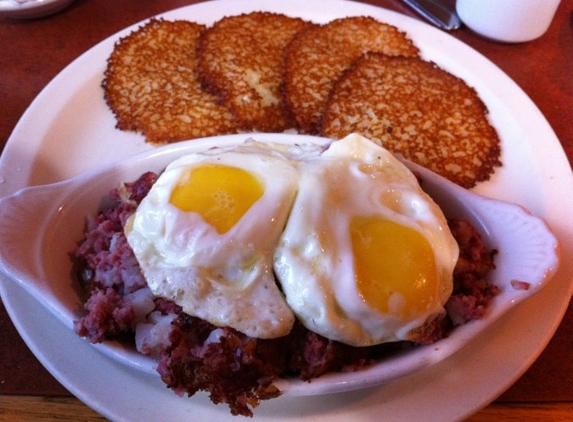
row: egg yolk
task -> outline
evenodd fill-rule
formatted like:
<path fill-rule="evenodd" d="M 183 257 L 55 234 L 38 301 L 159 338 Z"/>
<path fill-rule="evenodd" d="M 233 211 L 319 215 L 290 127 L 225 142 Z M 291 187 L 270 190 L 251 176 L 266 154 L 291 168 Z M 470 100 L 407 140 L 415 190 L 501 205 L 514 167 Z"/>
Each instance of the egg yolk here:
<path fill-rule="evenodd" d="M 214 227 L 220 235 L 225 233 L 233 227 L 256 201 L 263 195 L 264 189 L 259 180 L 252 173 L 236 167 L 214 164 L 195 167 L 184 173 L 171 193 L 170 203 L 185 212 L 194 212 L 200 214 L 206 222 Z"/>
<path fill-rule="evenodd" d="M 373 217 L 374 218 L 354 218 L 350 225 L 352 247 L 355 260 L 354 264 L 358 291 L 363 300 L 373 308 L 383 313 L 390 313 L 404 317 L 423 311 L 428 307 L 437 291 L 438 278 L 433 250 L 425 237 L 416 230 L 394 222 Z"/>

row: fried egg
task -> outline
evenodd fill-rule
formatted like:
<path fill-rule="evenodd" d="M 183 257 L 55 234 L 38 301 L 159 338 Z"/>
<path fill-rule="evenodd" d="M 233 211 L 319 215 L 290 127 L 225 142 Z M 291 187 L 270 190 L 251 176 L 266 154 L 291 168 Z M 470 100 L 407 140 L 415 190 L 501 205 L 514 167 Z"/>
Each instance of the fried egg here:
<path fill-rule="evenodd" d="M 453 290 L 453 270 L 459 254 L 458 246 L 449 229 L 442 211 L 420 187 L 416 177 L 387 150 L 358 135 L 352 135 L 334 143 L 321 155 L 298 161 L 299 177 L 298 192 L 285 229 L 274 252 L 274 269 L 290 307 L 307 328 L 327 338 L 355 346 L 366 346 L 397 340 L 416 340 L 416 333 L 438 315 L 444 315 L 444 305 Z"/>
<path fill-rule="evenodd" d="M 249 336 L 260 338 L 273 338 L 286 335 L 294 324 L 294 315 L 277 285 L 273 272 L 273 253 L 290 211 L 298 186 L 298 173 L 290 160 L 273 148 L 254 143 L 229 149 L 217 149 L 181 157 L 166 168 L 126 225 L 125 233 L 151 290 L 157 296 L 169 299 L 180 305 L 185 313 L 199 317 L 217 326 L 229 326 Z"/>

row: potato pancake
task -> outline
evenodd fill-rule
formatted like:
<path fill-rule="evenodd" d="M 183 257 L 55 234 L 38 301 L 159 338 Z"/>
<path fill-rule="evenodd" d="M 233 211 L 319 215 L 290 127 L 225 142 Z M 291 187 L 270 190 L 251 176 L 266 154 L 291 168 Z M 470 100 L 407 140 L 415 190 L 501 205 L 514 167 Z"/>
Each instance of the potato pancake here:
<path fill-rule="evenodd" d="M 225 107 L 217 104 L 213 95 L 206 92 L 202 89 L 196 73 L 197 62 L 196 47 L 200 36 L 206 29 L 204 25 L 186 21 L 169 21 L 153 19 L 117 42 L 107 64 L 102 85 L 106 102 L 116 116 L 118 129 L 139 132 L 145 136 L 147 142 L 160 144 L 194 138 L 233 133 L 237 131 L 238 127 L 236 119 Z"/>
<path fill-rule="evenodd" d="M 199 75 L 205 89 L 218 95 L 222 103 L 233 113 L 240 123 L 242 129 L 270 132 L 280 132 L 294 127 L 294 121 L 285 113 L 281 92 L 283 76 L 283 54 L 286 46 L 297 32 L 312 24 L 298 18 L 292 18 L 285 15 L 266 12 L 254 12 L 248 14 L 226 17 L 218 21 L 202 35 L 199 46 Z"/>
<path fill-rule="evenodd" d="M 330 91 L 342 72 L 366 51 L 375 51 L 390 55 L 418 56 L 419 50 L 405 34 L 392 25 L 382 23 L 370 17 L 361 16 L 338 19 L 321 26 L 311 27 L 297 34 L 287 48 L 285 55 L 285 102 L 302 132 L 316 134 Z"/>
<path fill-rule="evenodd" d="M 471 188 L 478 182 L 488 180 L 496 167 L 500 165 L 500 141 L 496 131 L 489 122 L 487 109 L 475 91 L 463 81 L 430 62 L 410 57 L 392 57 L 377 53 L 368 53 L 361 57 L 337 82 L 332 91 L 322 123 L 321 135 L 340 139 L 352 132 L 360 133 L 392 151 L 437 173 L 466 188 Z"/>

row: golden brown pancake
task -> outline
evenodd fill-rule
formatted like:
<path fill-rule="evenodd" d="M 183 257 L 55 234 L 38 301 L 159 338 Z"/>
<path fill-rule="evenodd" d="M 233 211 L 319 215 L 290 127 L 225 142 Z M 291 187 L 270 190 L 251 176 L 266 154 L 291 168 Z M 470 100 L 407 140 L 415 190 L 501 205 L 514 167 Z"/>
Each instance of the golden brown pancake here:
<path fill-rule="evenodd" d="M 285 85 L 284 94 L 286 103 L 302 132 L 316 134 L 331 88 L 342 72 L 366 51 L 375 51 L 391 55 L 417 56 L 419 51 L 405 34 L 392 25 L 382 23 L 370 17 L 351 17 L 334 20 L 324 25 L 309 28 L 297 34 L 287 48 L 285 55 Z"/>
<path fill-rule="evenodd" d="M 395 57 L 369 52 L 359 59 L 337 82 L 332 91 L 322 123 L 321 134 L 326 137 L 341 138 L 352 132 L 360 133 L 394 152 L 402 154 L 405 158 L 424 166 L 466 188 L 470 188 L 478 182 L 488 180 L 496 167 L 500 165 L 500 142 L 497 134 L 487 118 L 488 111 L 474 89 L 470 87 L 462 80 L 436 66 L 419 58 Z"/>
<path fill-rule="evenodd" d="M 199 55 L 200 60 L 199 71 L 201 81 L 206 89 L 219 95 L 222 103 L 233 112 L 243 129 L 270 132 L 284 131 L 295 126 L 284 110 L 281 89 L 283 73 L 283 54 L 286 46 L 296 33 L 311 24 L 301 19 L 288 17 L 284 15 L 265 12 L 254 12 L 248 14 L 226 17 L 218 21 L 204 33 L 200 40 Z"/>
<path fill-rule="evenodd" d="M 186 21 L 169 21 L 153 19 L 118 42 L 109 58 L 102 85 L 107 103 L 117 118 L 117 129 L 140 132 L 146 137 L 146 141 L 153 143 L 163 143 L 208 136 L 235 133 L 238 128 L 235 118 L 225 107 L 216 104 L 214 96 L 202 90 L 196 71 L 197 63 L 196 48 L 200 35 L 207 29 L 203 25 Z"/>

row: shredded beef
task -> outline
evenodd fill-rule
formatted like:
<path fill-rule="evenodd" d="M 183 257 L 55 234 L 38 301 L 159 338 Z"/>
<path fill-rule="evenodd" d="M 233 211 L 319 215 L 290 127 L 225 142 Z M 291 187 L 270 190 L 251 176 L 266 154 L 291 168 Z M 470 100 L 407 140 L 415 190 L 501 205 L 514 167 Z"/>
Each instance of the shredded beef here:
<path fill-rule="evenodd" d="M 532 286 L 531 285 L 529 282 L 525 282 L 517 280 L 512 280 L 510 283 L 512 287 L 516 290 L 530 290 L 528 289 Z"/>
<path fill-rule="evenodd" d="M 270 340 L 251 338 L 229 327 L 218 328 L 201 319 L 182 313 L 174 320 L 170 337 L 171 344 L 159 360 L 158 370 L 164 382 L 177 393 L 192 396 L 198 391 L 208 391 L 213 403 L 227 403 L 234 415 L 253 416 L 251 407 L 256 407 L 260 401 L 280 396 L 280 391 L 271 384 L 281 377 L 297 376 L 306 381 L 331 372 L 361 369 L 395 350 L 401 350 L 412 345 L 405 342 L 392 343 L 371 347 L 356 348 L 330 340 L 306 329 L 298 322 L 287 336 Z"/>
<path fill-rule="evenodd" d="M 100 342 L 106 338 L 111 338 L 116 337 L 123 333 L 131 331 L 135 328 L 133 308 L 128 304 L 124 304 L 124 296 L 116 291 L 112 288 L 95 289 L 85 304 L 88 316 L 75 323 L 75 330 L 81 336 L 87 337 L 94 342 Z"/>
<path fill-rule="evenodd" d="M 460 248 L 460 255 L 454 271 L 454 287 L 453 292 L 445 307 L 454 326 L 462 324 L 470 320 L 483 318 L 486 309 L 491 301 L 500 291 L 499 287 L 486 281 L 485 276 L 495 268 L 494 261 L 495 251 L 489 251 L 484 245 L 480 234 L 469 222 L 462 220 L 449 220 L 449 227 Z"/>
<path fill-rule="evenodd" d="M 135 182 L 126 184 L 110 192 L 111 205 L 103 210 L 95 217 L 88 220 L 85 236 L 72 255 L 76 266 L 80 269 L 78 273 L 81 282 L 90 293 L 90 298 L 85 302 L 86 315 L 78 321 L 73 322 L 77 333 L 95 343 L 108 339 L 113 339 L 124 334 L 133 332 L 138 322 L 139 313 L 135 309 L 140 305 L 134 300 L 140 296 L 131 294 L 143 288 L 147 289 L 147 285 L 133 252 L 123 232 L 123 227 L 129 217 L 157 179 L 157 174 L 149 172 L 144 174 Z"/>
<path fill-rule="evenodd" d="M 277 397 L 281 393 L 271 384 L 277 377 L 277 369 L 272 361 L 265 361 L 257 353 L 257 340 L 246 336 L 228 327 L 221 328 L 221 333 L 212 340 L 207 340 L 217 328 L 200 319 L 180 313 L 173 323 L 173 328 L 170 336 L 171 344 L 167 352 L 160 360 L 158 371 L 168 387 L 181 394 L 186 393 L 190 396 L 201 390 L 209 391 L 212 403 L 228 403 L 233 414 L 253 416 L 249 406 L 255 407 L 260 400 Z"/>
<path fill-rule="evenodd" d="M 425 327 L 419 343 L 397 342 L 368 347 L 353 347 L 327 339 L 307 329 L 297 322 L 291 332 L 285 337 L 269 340 L 251 338 L 229 327 L 217 327 L 203 320 L 185 314 L 177 304 L 165 299 L 152 297 L 123 232 L 124 224 L 158 178 L 155 173 L 146 173 L 135 182 L 125 184 L 109 193 L 114 203 L 89 221 L 84 238 L 72 255 L 89 296 L 85 304 L 86 315 L 75 323 L 76 332 L 94 342 L 117 338 L 134 332 L 138 326 L 147 336 L 136 342 L 141 345 L 140 352 L 149 354 L 159 362 L 157 369 L 163 381 L 178 394 L 191 396 L 198 391 L 207 391 L 213 403 L 227 403 L 234 415 L 252 416 L 252 410 L 260 401 L 276 397 L 282 394 L 272 383 L 281 377 L 296 377 L 307 381 L 330 372 L 358 370 L 401 350 L 435 342 L 446 336 L 455 325 L 483 317 L 485 310 L 493 297 L 499 293 L 499 288 L 487 282 L 485 276 L 495 267 L 493 261 L 495 253 L 485 247 L 479 234 L 467 221 L 449 220 L 450 228 L 460 248 L 460 258 L 454 272 L 454 292 L 446 305 L 447 315 L 437 318 Z M 164 338 L 155 338 L 158 334 L 149 330 L 156 314 L 173 317 L 171 326 Z"/>

